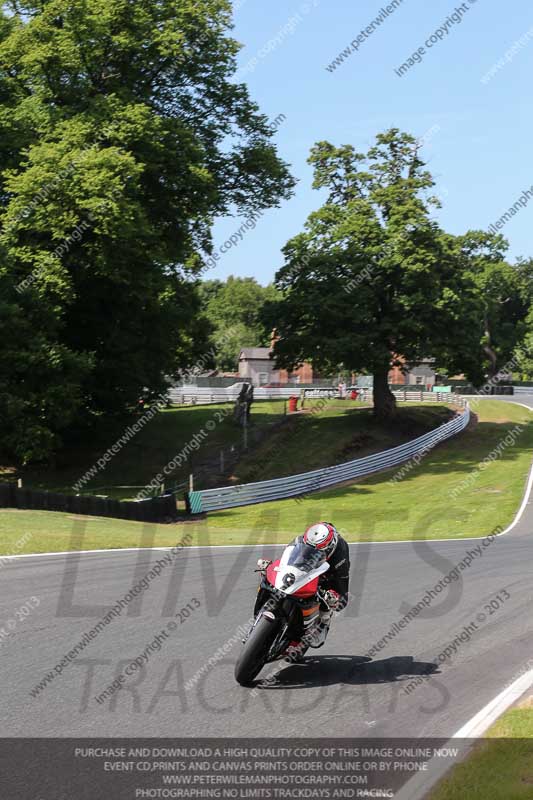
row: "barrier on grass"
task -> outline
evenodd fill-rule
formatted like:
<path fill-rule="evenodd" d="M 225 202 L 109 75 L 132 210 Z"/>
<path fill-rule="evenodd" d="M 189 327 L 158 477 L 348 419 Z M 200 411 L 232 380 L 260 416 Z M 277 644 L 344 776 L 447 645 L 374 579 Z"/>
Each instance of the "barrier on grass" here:
<path fill-rule="evenodd" d="M 157 522 L 166 522 L 174 520 L 177 516 L 175 495 L 171 493 L 138 501 L 121 501 L 108 497 L 84 495 L 72 495 L 28 488 L 20 488 L 12 484 L 0 484 L 0 508 L 11 508 L 56 511 L 75 514 L 117 518 L 136 521 Z"/>
<path fill-rule="evenodd" d="M 466 400 L 456 395 L 419 392 L 407 392 L 405 397 L 397 397 L 403 400 L 430 400 L 453 403 L 462 407 L 461 412 L 456 414 L 452 420 L 414 440 L 386 451 L 341 464 L 301 474 L 246 484 L 189 492 L 186 496 L 187 508 L 190 514 L 195 514 L 300 496 L 378 472 L 401 464 L 422 453 L 426 453 L 441 442 L 454 436 L 466 428 L 470 420 L 470 409 Z"/>

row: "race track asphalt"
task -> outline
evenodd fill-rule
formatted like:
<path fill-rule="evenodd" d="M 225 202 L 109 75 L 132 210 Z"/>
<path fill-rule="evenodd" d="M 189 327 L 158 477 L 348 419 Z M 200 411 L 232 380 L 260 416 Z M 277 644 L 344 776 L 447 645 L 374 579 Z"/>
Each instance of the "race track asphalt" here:
<path fill-rule="evenodd" d="M 533 571 L 533 508 L 530 501 L 515 529 L 482 548 L 462 574 L 436 595 L 428 609 L 389 637 L 382 650 L 369 660 L 364 654 L 431 589 L 480 544 L 481 540 L 351 545 L 352 587 L 355 597 L 348 609 L 336 618 L 325 648 L 310 652 L 303 665 L 267 665 L 255 691 L 236 685 L 232 670 L 240 647 L 238 630 L 249 618 L 257 583 L 253 570 L 257 557 L 278 552 L 272 547 L 185 549 L 148 589 L 90 642 L 83 652 L 33 698 L 30 692 L 97 621 L 166 553 L 162 551 L 133 551 L 18 558 L 0 566 L 0 621 L 16 620 L 9 634 L 0 640 L 3 684 L 0 702 L 3 736 L 25 737 L 154 736 L 267 736 L 396 737 L 451 736 L 526 668 L 533 655 L 532 575 Z M 95 698 L 164 630 L 161 649 L 152 653 L 148 663 L 115 694 L 99 704 Z M 428 665 L 463 631 L 456 653 L 430 675 Z M 33 595 L 40 603 L 25 619 L 15 620 L 15 613 Z M 180 625 L 175 612 L 200 603 Z M 205 667 L 210 658 L 227 643 L 227 655 Z M 533 408 L 533 396 L 515 398 Z M 198 681 L 188 689 L 185 684 L 203 669 Z M 414 677 L 422 674 L 418 685 L 407 691 Z M 166 626 L 176 618 L 175 631 Z M 276 677 L 265 681 L 274 669 Z"/>

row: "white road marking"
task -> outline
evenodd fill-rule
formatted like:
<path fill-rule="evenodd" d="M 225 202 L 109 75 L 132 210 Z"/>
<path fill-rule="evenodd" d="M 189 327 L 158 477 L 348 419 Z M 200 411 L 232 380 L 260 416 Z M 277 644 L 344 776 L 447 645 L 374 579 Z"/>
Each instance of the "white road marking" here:
<path fill-rule="evenodd" d="M 502 691 L 480 711 L 455 733 L 447 743 L 448 746 L 454 746 L 453 739 L 476 739 L 482 736 L 505 711 L 519 700 L 521 696 L 533 686 L 533 670 L 529 670 Z M 403 786 L 400 792 L 395 795 L 396 800 L 423 800 L 436 783 L 443 778 L 450 768 L 450 763 L 441 759 L 435 758 L 428 761 L 428 771 L 418 773 Z M 460 754 L 454 764 L 458 763 L 467 757 L 474 743 L 466 743 L 459 747 Z"/>
<path fill-rule="evenodd" d="M 514 681 L 511 685 L 507 687 L 491 701 L 479 712 L 454 734 L 453 738 L 476 738 L 482 736 L 491 726 L 508 708 L 519 700 L 521 696 L 533 686 L 533 670 L 529 670 Z"/>

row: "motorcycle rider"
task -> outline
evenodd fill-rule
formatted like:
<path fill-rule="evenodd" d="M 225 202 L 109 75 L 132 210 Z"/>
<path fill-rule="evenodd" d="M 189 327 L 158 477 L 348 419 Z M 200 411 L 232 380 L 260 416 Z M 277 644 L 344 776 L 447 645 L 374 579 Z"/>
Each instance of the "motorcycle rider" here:
<path fill-rule="evenodd" d="M 350 571 L 349 548 L 348 543 L 338 532 L 334 525 L 329 522 L 320 522 L 309 526 L 301 537 L 297 537 L 291 544 L 301 541 L 326 554 L 330 569 L 324 574 L 320 586 L 324 590 L 323 599 L 320 604 L 319 622 L 316 628 L 312 633 L 312 646 L 316 648 L 321 647 L 326 641 L 334 611 L 340 612 L 348 604 Z"/>
<path fill-rule="evenodd" d="M 305 634 L 305 641 L 291 643 L 287 650 L 287 656 L 290 661 L 299 661 L 309 646 L 316 648 L 322 647 L 326 640 L 334 611 L 339 611 L 346 607 L 349 597 L 349 583 L 350 571 L 349 548 L 348 544 L 331 522 L 318 522 L 308 527 L 303 535 L 296 537 L 289 545 L 294 545 L 302 542 L 325 554 L 329 565 L 329 570 L 322 576 L 320 587 L 323 593 L 320 605 L 318 624 Z M 256 615 L 263 602 L 263 598 L 258 596 L 254 613 Z"/>

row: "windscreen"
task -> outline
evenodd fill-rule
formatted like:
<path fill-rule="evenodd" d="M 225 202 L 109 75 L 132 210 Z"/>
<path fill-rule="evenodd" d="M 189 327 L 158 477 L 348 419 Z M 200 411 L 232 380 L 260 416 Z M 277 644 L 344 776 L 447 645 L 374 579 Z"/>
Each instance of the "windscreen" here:
<path fill-rule="evenodd" d="M 318 568 L 326 559 L 325 553 L 310 545 L 306 544 L 302 541 L 298 541 L 295 545 L 289 557 L 287 564 L 296 568 L 304 572 L 310 572 Z"/>

